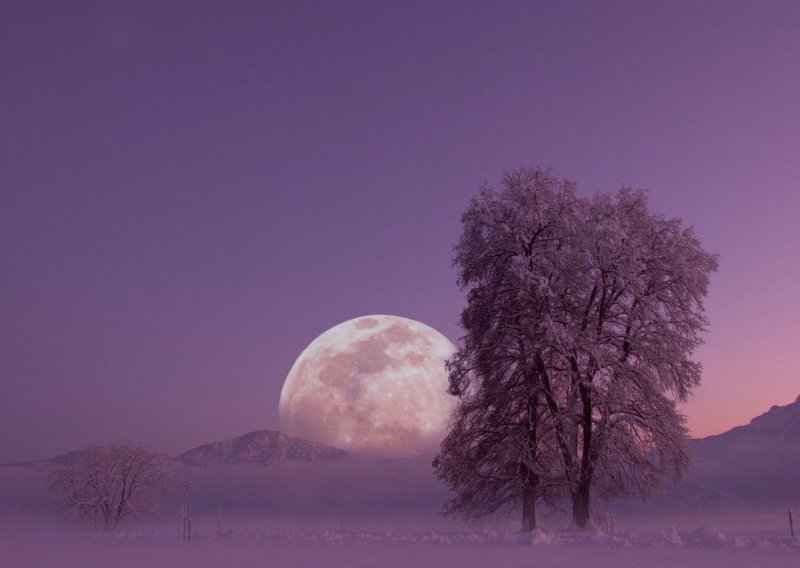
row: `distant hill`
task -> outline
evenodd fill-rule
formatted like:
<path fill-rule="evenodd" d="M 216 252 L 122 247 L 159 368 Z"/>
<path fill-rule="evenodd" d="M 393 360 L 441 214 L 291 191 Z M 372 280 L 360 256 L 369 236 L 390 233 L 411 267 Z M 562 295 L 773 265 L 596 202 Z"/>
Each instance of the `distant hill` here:
<path fill-rule="evenodd" d="M 0 467 L 10 467 L 27 468 L 37 470 L 43 470 L 55 465 L 68 464 L 74 462 L 83 450 L 75 450 L 46 459 L 11 463 L 0 464 Z M 173 458 L 165 454 L 160 454 L 166 463 L 168 464 L 174 461 Z"/>
<path fill-rule="evenodd" d="M 686 481 L 697 483 L 748 501 L 769 504 L 800 504 L 800 397 L 794 402 L 784 406 L 774 406 L 765 413 L 752 419 L 749 424 L 736 427 L 724 433 L 692 441 L 691 446 L 695 464 Z"/>
<path fill-rule="evenodd" d="M 618 509 L 632 508 L 655 512 L 688 514 L 701 513 L 717 513 L 761 507 L 800 508 L 800 397 L 792 403 L 782 406 L 774 406 L 745 425 L 738 426 L 724 433 L 690 441 L 694 463 L 682 482 L 668 488 L 664 494 L 645 503 L 619 501 L 613 505 Z M 434 483 L 429 460 L 421 460 L 417 463 L 403 463 L 352 455 L 336 448 L 286 435 L 278 431 L 263 430 L 193 448 L 173 458 L 174 462 L 198 468 L 210 468 L 204 475 L 221 475 L 217 499 L 230 499 L 228 476 L 264 475 L 260 468 L 251 468 L 250 473 L 242 472 L 240 468 L 211 468 L 217 466 L 309 464 L 308 468 L 269 468 L 268 474 L 273 481 L 269 494 L 263 498 L 264 502 L 277 503 L 274 487 L 279 487 L 287 502 L 313 495 L 315 499 L 324 501 L 323 486 L 332 496 L 344 486 L 357 485 L 360 491 L 389 498 L 381 492 L 388 479 L 392 479 L 390 486 L 395 487 L 413 478 L 413 485 L 434 487 L 443 501 L 447 493 Z M 70 452 L 46 460 L 9 464 L 39 470 L 74 459 L 77 452 Z M 242 498 L 242 503 L 250 503 L 254 498 L 252 490 Z M 420 490 L 419 494 L 429 501 L 432 489 L 426 493 Z M 332 464 L 332 468 L 317 468 L 316 464 Z M 320 474 L 326 480 L 320 483 Z"/>
<path fill-rule="evenodd" d="M 215 465 L 246 465 L 250 464 L 275 465 L 287 462 L 315 463 L 342 459 L 346 455 L 345 451 L 314 442 L 288 436 L 280 431 L 261 430 L 249 433 L 239 437 L 200 446 L 187 451 L 176 457 L 176 461 L 196 467 L 205 467 Z"/>
<path fill-rule="evenodd" d="M 693 465 L 682 482 L 668 488 L 664 494 L 652 500 L 646 507 L 676 513 L 722 512 L 729 510 L 759 507 L 800 506 L 800 396 L 796 401 L 784 406 L 774 406 L 764 413 L 754 418 L 746 425 L 738 426 L 724 433 L 690 441 Z"/>
<path fill-rule="evenodd" d="M 732 511 L 755 510 L 761 507 L 800 507 L 800 396 L 793 403 L 783 406 L 774 406 L 764 413 L 752 419 L 749 424 L 738 426 L 720 434 L 689 441 L 694 463 L 681 483 L 671 486 L 661 495 L 645 503 L 629 501 L 618 502 L 615 506 L 618 510 L 633 509 L 676 514 L 728 513 Z"/>
<path fill-rule="evenodd" d="M 767 412 L 752 419 L 749 424 L 735 427 L 724 433 L 696 440 L 693 442 L 697 448 L 709 448 L 741 443 L 800 444 L 800 395 L 794 402 L 784 406 L 772 406 Z"/>
<path fill-rule="evenodd" d="M 166 462 L 176 462 L 196 467 L 206 467 L 216 465 L 278 465 L 284 463 L 318 463 L 338 460 L 347 455 L 345 451 L 307 440 L 291 437 L 279 431 L 263 430 L 253 432 L 234 438 L 202 445 L 189 450 L 174 458 L 164 455 Z M 0 464 L 9 467 L 20 467 L 34 469 L 44 469 L 54 465 L 72 462 L 81 451 L 75 450 L 47 459 L 5 464 Z"/>

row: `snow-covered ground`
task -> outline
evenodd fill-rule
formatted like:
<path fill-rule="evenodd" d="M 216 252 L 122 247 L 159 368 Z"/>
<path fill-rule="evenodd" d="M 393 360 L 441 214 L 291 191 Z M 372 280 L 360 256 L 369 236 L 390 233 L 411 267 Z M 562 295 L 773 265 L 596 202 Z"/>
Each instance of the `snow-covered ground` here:
<path fill-rule="evenodd" d="M 354 567 L 379 566 L 387 568 L 409 566 L 414 568 L 490 566 L 509 567 L 650 567 L 675 566 L 708 568 L 712 566 L 773 568 L 800 565 L 800 539 L 772 534 L 772 529 L 730 532 L 708 527 L 691 529 L 627 530 L 608 535 L 597 532 L 539 532 L 524 534 L 499 529 L 415 530 L 409 518 L 393 530 L 327 529 L 280 529 L 280 519 L 259 521 L 255 516 L 226 520 L 223 537 L 217 534 L 216 518 L 196 519 L 197 531 L 191 543 L 180 542 L 177 537 L 178 529 L 167 523 L 131 524 L 128 529 L 112 535 L 95 534 L 86 530 L 31 518 L 0 520 L 0 566 L 14 568 L 168 567 L 172 568 L 261 567 Z M 336 519 L 321 519 L 309 525 L 332 524 Z M 289 523 L 296 527 L 301 521 L 296 519 Z"/>
<path fill-rule="evenodd" d="M 549 531 L 521 535 L 517 518 L 471 527 L 436 515 L 446 495 L 426 485 L 425 477 L 414 469 L 365 469 L 359 478 L 350 469 L 310 471 L 300 468 L 193 471 L 194 540 L 190 543 L 178 542 L 181 491 L 176 486 L 160 501 L 161 520 L 126 520 L 117 534 L 96 534 L 87 527 L 68 523 L 52 511 L 53 496 L 47 492 L 41 472 L 20 468 L 0 468 L 0 568 L 142 568 L 355 567 L 548 567 L 735 567 L 778 568 L 800 565 L 800 540 L 789 536 L 788 508 L 800 511 L 800 503 L 787 496 L 780 505 L 731 500 L 720 503 L 675 491 L 673 507 L 645 506 L 617 503 L 608 509 L 615 516 L 613 533 L 563 531 L 569 519 L 548 518 Z M 221 506 L 221 531 L 217 530 L 217 506 Z M 604 515 L 598 511 L 597 520 L 604 526 Z M 351 484 L 338 490 L 343 478 Z"/>

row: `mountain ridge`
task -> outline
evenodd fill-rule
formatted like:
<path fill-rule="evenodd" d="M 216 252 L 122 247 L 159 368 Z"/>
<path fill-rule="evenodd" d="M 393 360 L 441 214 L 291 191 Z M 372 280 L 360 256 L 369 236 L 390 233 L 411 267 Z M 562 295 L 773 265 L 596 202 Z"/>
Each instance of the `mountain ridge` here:
<path fill-rule="evenodd" d="M 256 465 L 273 466 L 289 462 L 294 463 L 318 463 L 340 460 L 349 454 L 343 450 L 300 438 L 292 437 L 278 430 L 257 430 L 236 437 L 200 445 L 173 456 L 162 454 L 166 461 L 196 467 L 207 467 L 221 465 Z M 46 459 L 0 464 L 5 467 L 22 467 L 34 469 L 43 469 L 51 466 L 73 462 L 82 450 L 73 450 Z"/>
<path fill-rule="evenodd" d="M 171 461 L 195 467 L 206 467 L 220 465 L 264 465 L 273 466 L 288 462 L 303 463 L 316 463 L 339 460 L 348 455 L 346 451 L 316 442 L 290 436 L 278 430 L 264 429 L 249 432 L 240 436 L 204 444 L 189 449 L 173 457 L 167 456 Z M 726 458 L 733 458 L 732 452 L 739 452 L 748 448 L 764 450 L 764 446 L 800 445 L 800 396 L 793 402 L 783 406 L 774 405 L 767 411 L 751 419 L 748 424 L 740 425 L 722 433 L 689 440 L 698 465 L 710 461 L 717 461 L 724 453 Z M 73 460 L 80 450 L 73 450 L 47 459 L 1 464 L 7 466 L 28 467 L 38 469 Z"/>
<path fill-rule="evenodd" d="M 692 440 L 693 444 L 705 445 L 716 442 L 733 442 L 746 440 L 796 443 L 800 444 L 800 396 L 793 402 L 782 406 L 774 405 L 767 411 L 751 419 L 748 424 L 736 426 L 722 433 Z"/>
<path fill-rule="evenodd" d="M 217 465 L 278 465 L 286 462 L 315 463 L 338 460 L 347 455 L 345 451 L 312 441 L 291 437 L 280 431 L 274 430 L 257 430 L 237 437 L 198 446 L 180 454 L 174 458 L 177 462 L 196 467 L 205 467 Z"/>

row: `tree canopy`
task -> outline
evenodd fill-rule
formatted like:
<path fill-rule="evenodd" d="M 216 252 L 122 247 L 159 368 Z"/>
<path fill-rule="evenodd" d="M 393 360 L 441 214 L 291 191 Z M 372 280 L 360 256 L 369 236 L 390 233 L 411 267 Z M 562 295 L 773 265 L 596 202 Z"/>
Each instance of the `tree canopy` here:
<path fill-rule="evenodd" d="M 91 521 L 97 530 L 112 531 L 124 519 L 132 515 L 141 516 L 155 511 L 155 504 L 146 498 L 144 491 L 150 487 L 164 491 L 169 478 L 166 457 L 129 442 L 116 442 L 107 447 L 92 446 L 77 452 L 69 459 L 51 468 L 47 474 L 50 488 L 60 494 L 64 510 L 75 519 L 85 519 Z"/>
<path fill-rule="evenodd" d="M 679 479 L 689 464 L 685 420 L 675 407 L 700 383 L 701 365 L 692 358 L 706 324 L 703 301 L 718 258 L 704 250 L 691 228 L 685 228 L 680 221 L 649 213 L 645 192 L 624 187 L 614 195 L 600 193 L 590 198 L 578 197 L 574 184 L 537 167 L 507 172 L 500 192 L 485 187 L 462 216 L 463 233 L 454 250 L 460 285 L 467 293 L 468 304 L 462 314 L 463 345 L 449 363 L 450 392 L 461 399 L 433 467 L 456 493 L 446 511 L 472 518 L 522 507 L 524 527 L 531 529 L 536 525 L 536 503 L 569 496 L 574 524 L 584 527 L 590 520 L 590 496 L 606 499 L 622 496 L 644 497 L 659 492 L 667 481 Z"/>

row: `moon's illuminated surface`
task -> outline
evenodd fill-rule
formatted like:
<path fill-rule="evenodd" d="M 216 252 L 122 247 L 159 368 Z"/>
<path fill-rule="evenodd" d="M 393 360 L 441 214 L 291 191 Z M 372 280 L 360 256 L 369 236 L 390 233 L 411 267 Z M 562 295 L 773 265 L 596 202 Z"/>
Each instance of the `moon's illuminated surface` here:
<path fill-rule="evenodd" d="M 435 447 L 444 438 L 446 422 L 457 401 L 447 393 L 448 380 L 444 362 L 457 350 L 450 341 L 434 329 L 417 321 L 395 316 L 373 315 L 349 320 L 330 329 L 315 339 L 299 356 L 286 378 L 280 397 L 280 417 L 282 430 L 289 434 L 349 451 L 382 456 L 409 457 Z"/>

